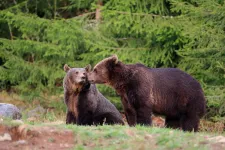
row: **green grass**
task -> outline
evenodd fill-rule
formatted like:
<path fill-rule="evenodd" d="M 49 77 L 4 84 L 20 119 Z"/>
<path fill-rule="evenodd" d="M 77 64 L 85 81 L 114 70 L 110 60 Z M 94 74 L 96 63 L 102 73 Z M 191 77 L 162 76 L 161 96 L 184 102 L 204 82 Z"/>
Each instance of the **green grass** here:
<path fill-rule="evenodd" d="M 215 149 L 219 147 L 219 149 L 225 149 L 225 142 L 224 145 L 215 141 L 209 141 L 210 137 L 214 137 L 220 135 L 225 136 L 225 133 L 220 134 L 216 133 L 200 132 L 196 133 L 192 132 L 184 132 L 180 130 L 174 130 L 167 128 L 149 127 L 137 125 L 136 127 L 130 127 L 127 125 L 123 126 L 119 125 L 109 126 L 110 125 L 96 126 L 87 126 L 67 125 L 63 123 L 58 125 L 53 124 L 55 123 L 47 122 L 51 124 L 43 123 L 39 122 L 41 121 L 30 123 L 25 121 L 31 128 L 35 126 L 35 127 L 50 126 L 51 128 L 56 127 L 60 131 L 68 129 L 73 131 L 74 135 L 74 142 L 75 144 L 73 149 L 80 150 L 88 149 L 99 150 L 113 150 L 117 149 L 119 150 L 123 149 L 130 150 L 146 150 L 150 149 L 165 150 L 178 150 L 182 149 L 189 150 L 202 150 Z M 4 124 L 11 126 L 13 125 L 10 119 L 4 119 Z M 47 140 L 50 142 L 54 142 L 53 136 Z"/>
<path fill-rule="evenodd" d="M 175 130 L 173 130 L 166 128 L 147 127 L 141 126 L 132 127 L 124 126 L 106 126 L 108 125 L 102 126 L 85 126 L 67 125 L 63 125 L 65 126 L 60 125 L 60 127 L 70 129 L 74 131 L 76 145 L 75 145 L 74 149 L 93 149 L 100 150 L 105 149 L 103 150 L 126 149 L 160 149 L 164 150 L 165 149 L 172 149 L 203 150 L 210 149 L 211 144 L 207 140 L 207 138 L 215 135 L 209 135 L 206 133 L 200 133 L 186 132 Z"/>
<path fill-rule="evenodd" d="M 207 140 L 211 137 L 220 135 L 225 136 L 224 129 L 219 129 L 218 124 L 207 124 L 206 122 L 202 122 L 201 127 L 201 131 L 212 131 L 210 132 L 198 132 L 200 133 L 185 132 L 178 130 L 173 130 L 166 128 L 148 127 L 140 126 L 132 127 L 115 125 L 117 126 L 110 126 L 106 125 L 102 126 L 82 126 L 59 124 L 61 125 L 52 125 L 50 126 L 58 127 L 60 130 L 65 129 L 71 129 L 74 133 L 74 138 L 75 144 L 74 149 L 82 150 L 83 149 L 104 150 L 125 149 L 129 150 L 132 149 L 136 150 L 153 149 L 165 150 L 170 149 L 176 149 L 199 150 L 216 149 L 214 146 L 218 146 L 217 149 L 222 149 L 220 143 L 219 147 L 217 143 Z M 50 123 L 59 121 L 61 120 L 64 124 L 65 118 L 65 111 L 63 101 L 62 102 L 59 97 L 57 103 L 52 100 L 48 102 L 49 106 L 54 107 L 54 110 L 50 110 L 46 113 L 36 118 L 32 121 L 29 121 L 25 111 L 23 115 L 22 121 L 30 126 L 47 126 L 46 123 Z M 16 125 L 18 123 L 12 123 L 10 119 L 4 119 L 4 123 L 10 126 Z M 13 99 L 14 104 L 21 102 L 21 101 Z M 29 107 L 36 108 L 36 102 Z M 54 142 L 54 139 L 50 138 L 47 140 L 50 142 Z M 3 99 L 7 99 L 8 95 L 4 96 L 3 94 Z M 7 102 L 13 101 L 10 98 Z M 225 150 L 225 143 L 222 147 Z M 24 106 L 28 105 L 23 104 Z"/>

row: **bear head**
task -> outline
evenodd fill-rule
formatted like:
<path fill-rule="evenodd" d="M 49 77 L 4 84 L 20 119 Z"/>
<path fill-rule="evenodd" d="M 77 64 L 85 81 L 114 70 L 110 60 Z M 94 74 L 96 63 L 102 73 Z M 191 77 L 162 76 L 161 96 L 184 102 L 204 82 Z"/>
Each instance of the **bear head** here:
<path fill-rule="evenodd" d="M 113 56 L 104 59 L 97 64 L 95 66 L 92 71 L 88 73 L 88 78 L 89 82 L 93 83 L 102 84 L 109 84 L 109 78 L 111 71 L 116 64 L 118 63 L 118 59 L 117 55 L 111 55 Z"/>
<path fill-rule="evenodd" d="M 91 66 L 89 65 L 84 68 L 70 68 L 66 63 L 64 66 L 64 70 L 66 73 L 66 75 L 64 79 L 64 85 L 63 83 L 64 88 L 70 91 L 77 92 L 79 92 L 85 88 L 88 88 L 85 86 L 90 86 L 88 81 L 87 78 L 87 73 L 90 72 Z"/>

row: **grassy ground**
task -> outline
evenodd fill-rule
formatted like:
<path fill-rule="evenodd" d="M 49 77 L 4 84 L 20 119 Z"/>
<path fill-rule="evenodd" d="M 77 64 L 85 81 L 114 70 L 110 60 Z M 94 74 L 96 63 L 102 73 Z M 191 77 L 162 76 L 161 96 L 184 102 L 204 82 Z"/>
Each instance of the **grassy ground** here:
<path fill-rule="evenodd" d="M 110 126 L 106 125 L 102 126 L 87 126 L 65 125 L 65 111 L 60 108 L 59 111 L 48 109 L 47 113 L 35 118 L 29 118 L 24 114 L 22 119 L 24 123 L 15 128 L 11 128 L 12 125 L 11 120 L 0 121 L 0 138 L 4 133 L 9 132 L 12 137 L 19 137 L 17 138 L 12 138 L 12 141 L 5 141 L 0 143 L 0 149 L 12 150 L 17 149 L 67 149 L 76 149 L 80 150 L 85 149 L 108 150 L 121 149 L 134 150 L 138 149 L 142 150 L 147 149 L 174 149 L 178 150 L 182 149 L 193 150 L 205 150 L 209 149 L 216 150 L 221 150 L 225 149 L 225 140 L 224 125 L 220 123 L 216 124 L 209 123 L 205 121 L 201 121 L 200 130 L 202 132 L 195 133 L 189 132 L 185 132 L 178 130 L 174 130 L 166 128 L 150 127 L 139 126 L 133 127 L 115 125 L 117 126 Z M 25 140 L 26 144 L 18 145 L 17 140 Z M 14 104 L 21 102 L 15 97 Z M 3 96 L 4 102 L 8 102 L 6 97 Z M 35 102 L 29 107 L 36 106 Z M 24 131 L 26 131 L 25 133 L 30 135 L 24 136 Z M 62 102 L 59 101 L 60 106 L 61 108 Z M 21 136 L 15 135 L 12 134 L 21 134 Z M 1 127 L 2 123 L 5 127 Z M 33 132 L 27 132 L 28 130 Z M 25 106 L 29 106 L 24 104 L 23 104 Z M 10 98 L 9 102 L 11 102 Z"/>
<path fill-rule="evenodd" d="M 72 137 L 72 142 L 68 141 L 72 147 L 64 149 L 74 149 L 81 150 L 86 149 L 103 150 L 116 150 L 114 149 L 122 150 L 120 149 L 134 150 L 157 149 L 161 150 L 174 149 L 179 150 L 183 149 L 190 150 L 205 150 L 209 149 L 216 150 L 221 150 L 225 149 L 225 134 L 220 135 L 216 134 L 199 132 L 199 133 L 188 132 L 184 132 L 179 130 L 174 130 L 166 128 L 149 127 L 139 126 L 133 127 L 116 125 L 114 126 L 110 126 L 106 125 L 102 126 L 83 126 L 69 125 L 54 123 L 37 123 L 39 124 L 28 125 L 25 127 L 32 131 L 32 130 L 36 129 L 39 134 L 46 134 L 37 136 L 39 141 L 44 138 L 45 143 L 41 142 L 42 143 L 34 142 L 37 140 L 30 140 L 35 136 L 27 136 L 31 139 L 25 139 L 32 144 L 33 147 L 27 147 L 25 148 L 39 149 L 40 147 L 49 149 L 57 147 L 56 144 L 60 145 L 64 144 L 68 145 L 67 140 L 65 141 L 60 140 L 60 133 L 62 139 L 66 138 L 71 139 Z M 61 131 L 72 131 L 73 134 L 70 134 L 71 138 L 69 138 L 69 134 L 62 134 Z M 18 130 L 22 131 L 20 127 Z M 53 144 L 53 147 L 49 146 Z M 24 148 L 23 146 L 18 148 Z"/>
<path fill-rule="evenodd" d="M 174 130 L 172 130 L 165 128 L 147 127 L 139 126 L 135 127 L 121 126 L 112 126 L 90 127 L 66 126 L 65 127 L 73 130 L 74 132 L 76 144 L 74 149 L 107 149 L 111 150 L 118 149 L 188 149 L 192 150 L 197 149 L 195 150 L 206 149 L 213 149 L 217 147 L 220 147 L 225 149 L 225 145 L 208 140 L 210 136 L 205 133 L 191 133 Z"/>

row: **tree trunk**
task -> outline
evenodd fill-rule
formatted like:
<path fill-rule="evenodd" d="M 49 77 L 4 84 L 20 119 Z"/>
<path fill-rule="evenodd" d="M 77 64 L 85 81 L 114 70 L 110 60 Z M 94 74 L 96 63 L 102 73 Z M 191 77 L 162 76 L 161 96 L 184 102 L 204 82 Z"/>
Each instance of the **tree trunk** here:
<path fill-rule="evenodd" d="M 98 0 L 97 4 L 96 15 L 96 19 L 98 22 L 101 18 L 101 12 L 100 11 L 101 7 L 103 4 L 102 0 Z"/>

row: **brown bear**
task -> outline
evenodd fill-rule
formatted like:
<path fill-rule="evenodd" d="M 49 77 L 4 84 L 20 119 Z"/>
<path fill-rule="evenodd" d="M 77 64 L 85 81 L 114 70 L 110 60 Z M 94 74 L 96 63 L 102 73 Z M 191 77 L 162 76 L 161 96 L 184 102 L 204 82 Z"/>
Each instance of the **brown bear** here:
<path fill-rule="evenodd" d="M 200 118 L 204 115 L 205 111 L 206 104 L 204 96 L 203 91 L 199 83 L 193 77 L 186 73 L 178 69 L 174 68 L 149 68 L 141 64 L 130 64 L 128 65 L 121 62 L 116 55 L 114 55 L 99 62 L 88 75 L 88 80 L 92 83 L 106 84 L 114 88 L 121 97 L 121 99 L 127 120 L 130 126 L 135 126 L 136 123 L 144 125 L 151 125 L 152 122 L 151 117 L 152 113 L 166 116 L 165 117 L 165 123 L 167 127 L 176 128 L 181 128 L 185 131 L 198 131 L 199 122 Z"/>
<path fill-rule="evenodd" d="M 124 124 L 123 120 L 121 115 L 114 105 L 111 103 L 99 92 L 94 84 L 90 84 L 87 80 L 87 73 L 90 69 L 90 65 L 85 68 L 71 68 L 67 65 L 65 65 L 64 68 L 66 74 L 63 81 L 64 93 L 64 100 L 67 107 L 66 125 L 67 124 L 89 125 L 93 125 L 112 124 Z"/>

